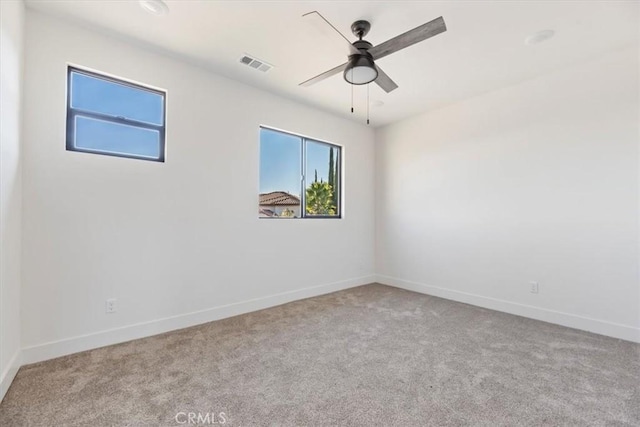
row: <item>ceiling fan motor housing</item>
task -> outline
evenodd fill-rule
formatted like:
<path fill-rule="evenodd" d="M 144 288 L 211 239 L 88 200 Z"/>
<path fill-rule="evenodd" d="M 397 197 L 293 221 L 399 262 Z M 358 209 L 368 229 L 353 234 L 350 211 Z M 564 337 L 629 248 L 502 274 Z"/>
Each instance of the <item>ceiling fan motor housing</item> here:
<path fill-rule="evenodd" d="M 373 47 L 373 45 L 367 41 L 363 40 L 360 40 L 353 42 L 352 45 L 361 51 L 366 51 L 371 48 Z"/>

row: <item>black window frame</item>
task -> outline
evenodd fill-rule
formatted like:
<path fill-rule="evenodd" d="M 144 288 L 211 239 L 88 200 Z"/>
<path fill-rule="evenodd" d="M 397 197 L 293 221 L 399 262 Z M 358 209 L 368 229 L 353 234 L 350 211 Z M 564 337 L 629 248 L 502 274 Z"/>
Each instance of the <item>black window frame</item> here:
<path fill-rule="evenodd" d="M 165 163 L 166 127 L 166 92 L 158 89 L 152 88 L 77 67 L 68 64 L 67 71 L 67 111 L 66 134 L 66 150 L 71 151 L 126 158 Z M 162 126 L 127 118 L 122 116 L 114 116 L 107 114 L 94 112 L 76 108 L 72 108 L 71 104 L 72 78 L 73 73 L 83 74 L 98 79 L 139 90 L 150 92 L 154 94 L 162 96 L 163 107 Z M 159 155 L 157 158 L 132 154 L 103 151 L 76 147 L 75 142 L 75 121 L 78 116 L 129 126 L 141 129 L 154 130 L 159 132 Z"/>
<path fill-rule="evenodd" d="M 266 126 L 260 126 L 259 128 L 274 132 L 292 136 L 300 139 L 301 143 L 300 174 L 301 197 L 300 198 L 301 207 L 300 211 L 301 213 L 300 217 L 294 218 L 287 218 L 288 220 L 295 219 L 342 219 L 343 196 L 342 191 L 342 175 L 343 171 L 342 156 L 342 151 L 344 147 L 333 143 L 283 130 Z M 336 187 L 338 189 L 337 206 L 336 205 L 337 215 L 308 215 L 306 212 L 306 187 L 307 183 L 306 158 L 306 142 L 313 142 L 328 146 L 336 149 L 336 157 L 333 163 L 338 166 L 336 176 L 338 183 Z M 257 217 L 260 219 L 283 219 L 279 217 Z"/>

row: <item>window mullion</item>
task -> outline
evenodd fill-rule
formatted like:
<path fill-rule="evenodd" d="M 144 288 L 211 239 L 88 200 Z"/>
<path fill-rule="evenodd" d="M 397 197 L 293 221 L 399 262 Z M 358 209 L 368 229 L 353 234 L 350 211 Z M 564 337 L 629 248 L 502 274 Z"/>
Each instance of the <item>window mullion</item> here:
<path fill-rule="evenodd" d="M 306 138 L 301 138 L 301 145 L 302 143 L 301 152 L 301 199 L 300 197 L 301 203 L 301 212 L 300 214 L 301 218 L 306 217 Z"/>
<path fill-rule="evenodd" d="M 70 110 L 74 116 L 82 116 L 104 121 L 135 127 L 143 128 L 152 130 L 161 131 L 162 126 L 154 125 L 147 123 L 116 116 L 112 116 L 100 113 L 93 112 L 75 108 L 71 108 Z"/>

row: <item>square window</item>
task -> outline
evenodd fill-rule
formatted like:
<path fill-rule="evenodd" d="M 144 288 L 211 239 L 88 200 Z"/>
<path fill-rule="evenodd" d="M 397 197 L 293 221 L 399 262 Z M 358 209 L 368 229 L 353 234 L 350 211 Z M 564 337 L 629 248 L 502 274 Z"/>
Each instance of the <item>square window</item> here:
<path fill-rule="evenodd" d="M 67 150 L 164 162 L 165 142 L 165 93 L 160 91 L 69 66 L 68 71 L 67 98 L 67 137 L 66 146 Z"/>
<path fill-rule="evenodd" d="M 341 166 L 341 147 L 331 144 L 296 135 L 261 127 L 260 132 L 260 177 L 259 218 L 341 218 L 341 196 L 340 192 Z"/>

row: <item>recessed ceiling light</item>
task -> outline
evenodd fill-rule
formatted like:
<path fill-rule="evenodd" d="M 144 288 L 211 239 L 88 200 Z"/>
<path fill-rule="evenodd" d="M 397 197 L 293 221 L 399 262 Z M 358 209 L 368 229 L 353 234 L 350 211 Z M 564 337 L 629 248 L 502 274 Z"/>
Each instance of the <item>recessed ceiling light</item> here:
<path fill-rule="evenodd" d="M 169 9 L 167 5 L 161 0 L 139 0 L 140 6 L 146 11 L 155 15 L 163 15 L 168 13 Z"/>
<path fill-rule="evenodd" d="M 543 30 L 533 34 L 529 36 L 525 39 L 525 45 L 533 45 L 541 43 L 553 37 L 556 31 L 550 30 Z"/>

